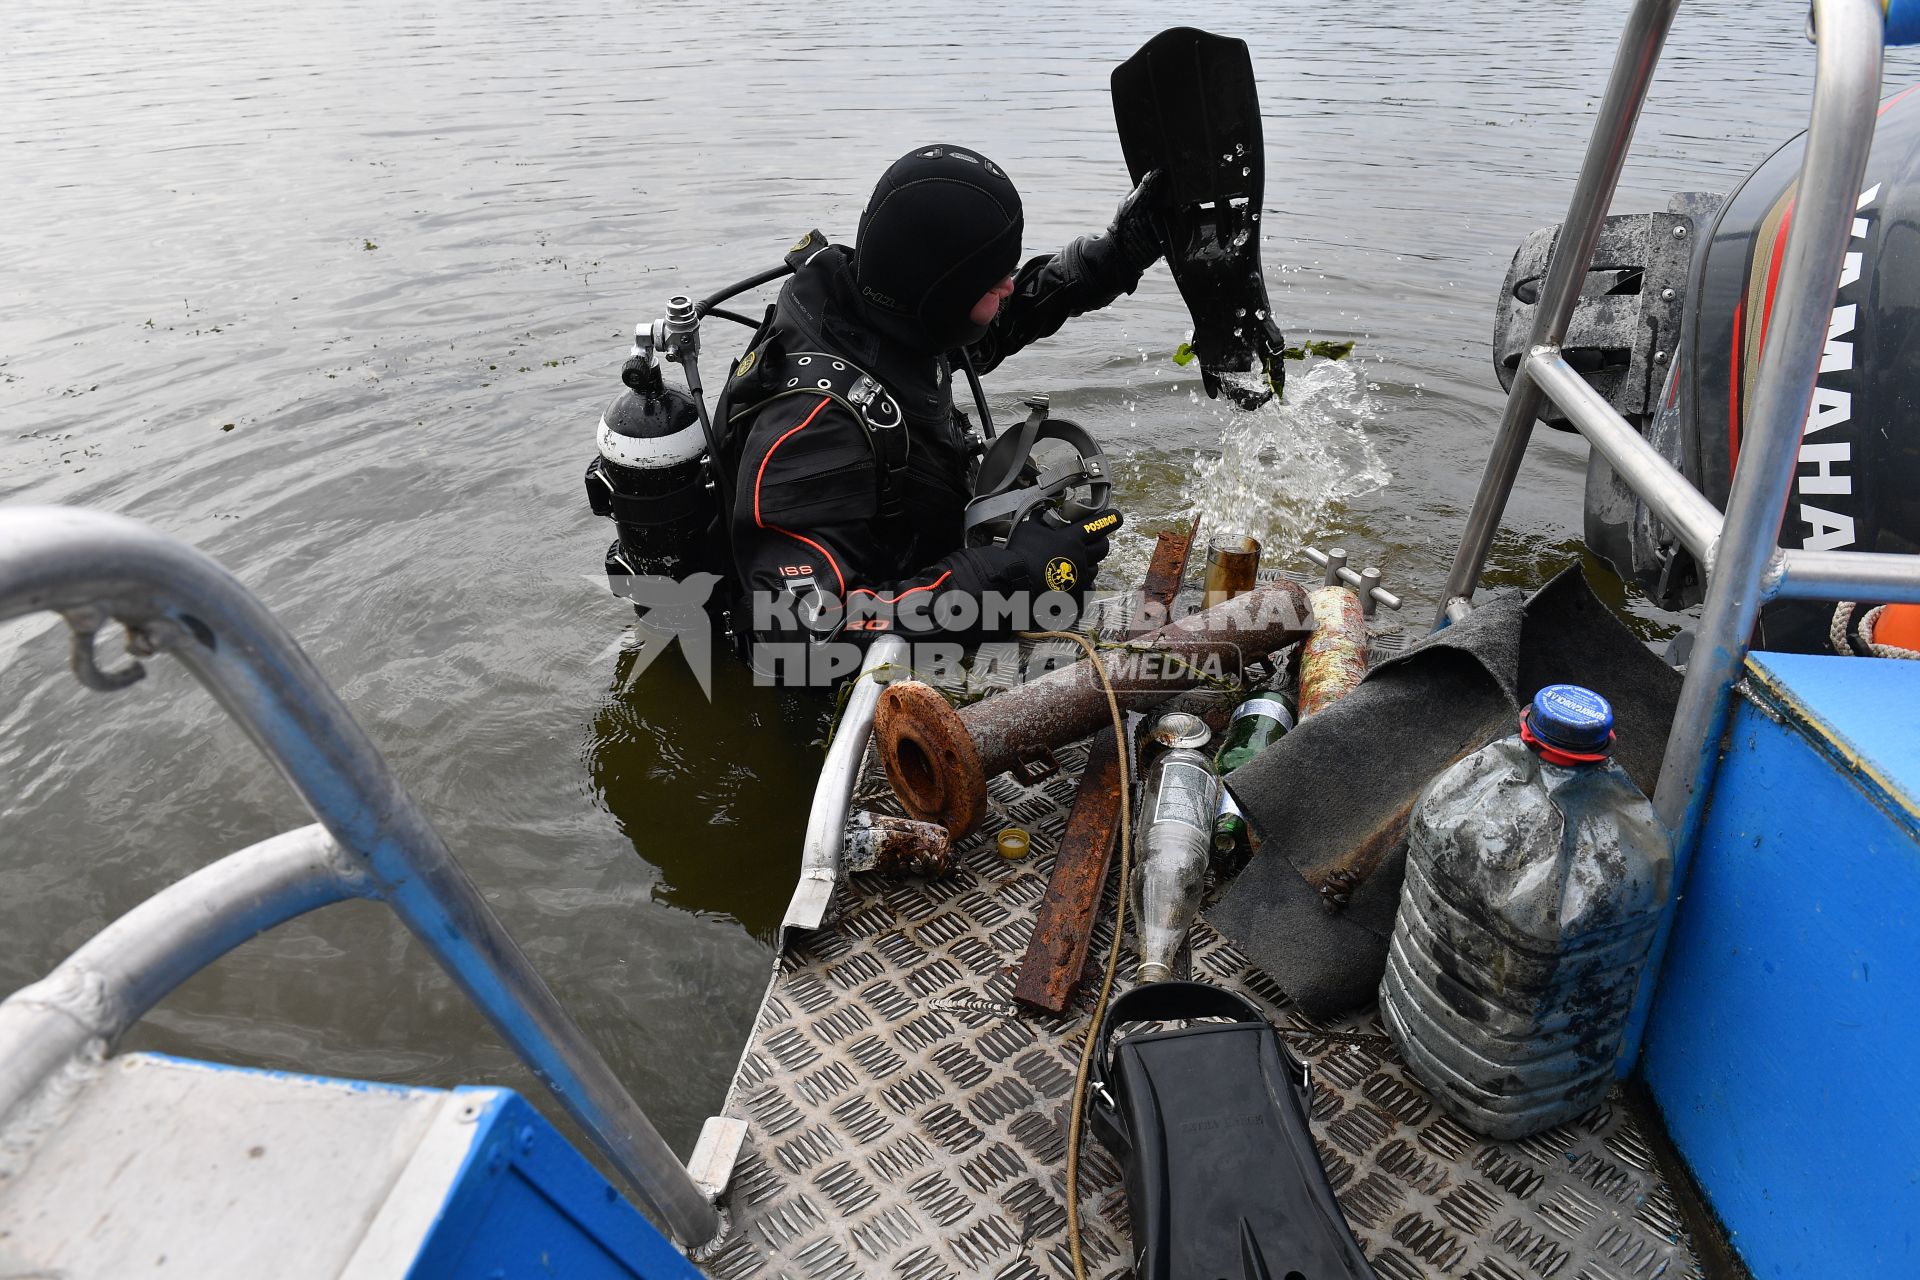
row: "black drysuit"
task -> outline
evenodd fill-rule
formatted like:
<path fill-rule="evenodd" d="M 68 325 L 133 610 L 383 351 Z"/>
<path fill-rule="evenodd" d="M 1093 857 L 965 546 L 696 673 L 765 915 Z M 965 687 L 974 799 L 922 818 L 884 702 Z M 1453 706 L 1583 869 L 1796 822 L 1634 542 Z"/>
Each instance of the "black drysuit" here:
<path fill-rule="evenodd" d="M 779 297 L 770 330 L 756 344 L 752 365 L 763 379 L 800 351 L 841 356 L 878 379 L 902 409 L 909 447 L 903 472 L 895 472 L 895 516 L 883 518 L 880 465 L 858 420 L 844 405 L 826 396 L 786 395 L 732 422 L 728 452 L 738 459 L 731 543 L 738 585 L 745 594 L 737 621 L 758 641 L 816 640 L 838 615 L 807 625 L 819 592 L 858 615 L 866 604 L 921 604 L 908 596 L 1041 589 L 1039 584 L 1010 580 L 1005 560 L 962 547 L 963 515 L 979 453 L 976 435 L 954 405 L 952 354 L 924 355 L 887 315 L 866 304 L 854 284 L 851 248 L 824 243 L 817 233 L 792 255 L 797 269 Z M 1137 285 L 1140 272 L 1127 264 L 1113 236 L 1077 239 L 1059 254 L 1033 257 L 1017 270 L 1013 291 L 984 335 L 965 349 L 976 370 L 983 374 L 1029 343 L 1053 334 L 1067 319 L 1107 305 Z M 736 374 L 727 399 L 729 412 L 738 416 L 754 400 L 748 379 Z M 752 600 L 784 597 L 795 607 L 752 612 Z M 985 638 L 976 630 L 944 637 L 970 642 Z M 849 627 L 845 639 L 864 636 Z"/>

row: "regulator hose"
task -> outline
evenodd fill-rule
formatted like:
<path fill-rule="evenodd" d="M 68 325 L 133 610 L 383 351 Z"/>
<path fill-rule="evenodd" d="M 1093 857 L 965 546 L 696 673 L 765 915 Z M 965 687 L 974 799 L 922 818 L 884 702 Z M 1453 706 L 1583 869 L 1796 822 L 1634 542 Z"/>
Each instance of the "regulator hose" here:
<path fill-rule="evenodd" d="M 696 303 L 695 312 L 698 317 L 703 317 L 713 312 L 718 305 L 748 290 L 770 282 L 792 273 L 794 268 L 784 262 L 779 265 L 762 271 L 728 286 Z M 725 318 L 737 320 L 742 323 L 749 323 L 742 317 L 727 314 Z"/>

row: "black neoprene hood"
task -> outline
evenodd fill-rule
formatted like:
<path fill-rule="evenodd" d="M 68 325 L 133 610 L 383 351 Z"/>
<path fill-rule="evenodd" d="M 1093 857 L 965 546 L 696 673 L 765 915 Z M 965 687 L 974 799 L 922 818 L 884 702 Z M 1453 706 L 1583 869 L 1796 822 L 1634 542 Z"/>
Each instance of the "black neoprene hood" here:
<path fill-rule="evenodd" d="M 996 164 L 973 150 L 945 144 L 919 147 L 891 165 L 879 181 L 859 222 L 854 263 L 855 280 L 865 303 L 903 339 L 932 353 L 977 340 L 986 330 L 972 323 L 968 312 L 990 289 L 1011 274 L 1019 259 L 1023 222 L 1021 200 L 1012 182 Z"/>

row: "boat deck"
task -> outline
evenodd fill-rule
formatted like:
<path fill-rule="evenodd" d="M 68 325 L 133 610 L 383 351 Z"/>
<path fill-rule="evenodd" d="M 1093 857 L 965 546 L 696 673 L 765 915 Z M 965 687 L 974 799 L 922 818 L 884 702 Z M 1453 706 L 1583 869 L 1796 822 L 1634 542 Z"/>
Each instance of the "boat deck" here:
<path fill-rule="evenodd" d="M 1065 1186 L 1067 1116 L 1079 1054 L 1111 929 L 1113 878 L 1076 1008 L 1057 1019 L 1015 1005 L 1010 997 L 1088 749 L 1083 742 L 1056 753 L 1061 771 L 1030 788 L 1005 775 L 992 781 L 989 821 L 957 847 L 953 872 L 938 880 L 843 877 L 824 928 L 788 938 L 728 1095 L 725 1115 L 746 1121 L 749 1131 L 732 1179 L 730 1234 L 702 1268 L 723 1280 L 753 1276 L 819 1280 L 864 1277 L 1070 1277 Z M 1674 1198 L 1647 1138 L 1618 1099 L 1570 1124 L 1519 1142 L 1485 1141 L 1443 1114 L 1401 1063 L 1372 1012 L 1331 1023 L 1314 1022 L 1203 921 L 1192 934 L 1192 977 L 1246 993 L 1267 1012 L 1311 1071 L 1313 1128 L 1326 1169 L 1356 1235 L 1383 1280 L 1446 1276 L 1483 1280 L 1640 1280 L 1701 1276 Z M 1118 1167 L 1088 1134 L 1082 1156 L 1083 1245 L 1090 1277 L 1129 1275 L 1128 1215 Z M 900 812 L 871 749 L 851 809 Z M 991 832 L 1012 822 L 1031 831 L 1035 853 L 1015 863 L 996 854 Z M 1180 705 L 1221 696 L 1192 693 Z"/>

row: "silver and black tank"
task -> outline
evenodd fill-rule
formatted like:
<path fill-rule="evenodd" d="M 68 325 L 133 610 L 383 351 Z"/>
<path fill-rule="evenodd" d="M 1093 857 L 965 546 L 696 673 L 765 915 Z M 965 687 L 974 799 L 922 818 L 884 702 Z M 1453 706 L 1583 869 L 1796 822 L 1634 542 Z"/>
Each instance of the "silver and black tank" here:
<path fill-rule="evenodd" d="M 621 373 L 625 389 L 606 408 L 597 427 L 597 453 L 586 469 L 585 484 L 591 511 L 614 520 L 618 535 L 606 552 L 606 569 L 616 594 L 623 594 L 623 579 L 640 574 L 679 578 L 693 569 L 718 513 L 707 473 L 705 437 L 696 406 L 689 393 L 665 384 L 657 354 L 647 353 L 630 357 Z"/>

